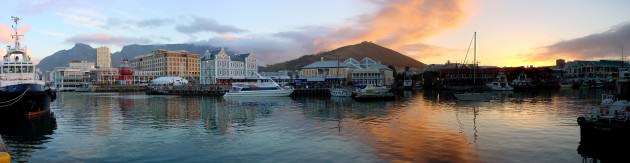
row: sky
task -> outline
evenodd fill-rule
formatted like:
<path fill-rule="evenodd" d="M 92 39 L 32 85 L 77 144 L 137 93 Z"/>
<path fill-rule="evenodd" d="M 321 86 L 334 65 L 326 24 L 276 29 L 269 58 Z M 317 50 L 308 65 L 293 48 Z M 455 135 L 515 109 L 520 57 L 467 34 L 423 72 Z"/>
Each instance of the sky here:
<path fill-rule="evenodd" d="M 521 66 L 530 65 L 541 66 L 554 64 L 556 59 L 577 60 L 620 59 L 621 48 L 630 49 L 630 2 L 626 0 L 606 0 L 602 1 L 584 0 L 560 1 L 537 0 L 517 1 L 493 0 L 330 0 L 309 1 L 283 0 L 249 1 L 242 0 L 222 1 L 217 0 L 199 1 L 194 0 L 160 1 L 138 0 L 133 1 L 115 0 L 104 1 L 88 0 L 25 0 L 4 2 L 0 15 L 0 43 L 11 44 L 11 16 L 18 16 L 22 18 L 19 29 L 25 36 L 22 44 L 27 46 L 35 59 L 40 60 L 57 51 L 70 48 L 76 43 L 85 43 L 94 47 L 107 46 L 114 52 L 129 44 L 154 44 L 189 43 L 218 46 L 242 52 L 254 52 L 262 66 L 365 41 L 369 41 L 400 52 L 427 64 L 438 64 L 448 62 L 470 62 L 471 56 L 466 54 L 474 32 L 477 32 L 477 59 L 481 65 L 510 66 Z"/>

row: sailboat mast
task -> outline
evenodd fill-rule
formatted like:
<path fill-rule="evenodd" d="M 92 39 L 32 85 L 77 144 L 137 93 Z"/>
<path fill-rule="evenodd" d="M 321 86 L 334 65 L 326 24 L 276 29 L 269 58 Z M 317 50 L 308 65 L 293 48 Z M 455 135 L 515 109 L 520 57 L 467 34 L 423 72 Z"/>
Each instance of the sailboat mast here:
<path fill-rule="evenodd" d="M 474 32 L 474 49 L 473 66 L 473 92 L 475 91 L 476 85 L 476 70 L 477 66 L 476 55 L 476 32 Z"/>

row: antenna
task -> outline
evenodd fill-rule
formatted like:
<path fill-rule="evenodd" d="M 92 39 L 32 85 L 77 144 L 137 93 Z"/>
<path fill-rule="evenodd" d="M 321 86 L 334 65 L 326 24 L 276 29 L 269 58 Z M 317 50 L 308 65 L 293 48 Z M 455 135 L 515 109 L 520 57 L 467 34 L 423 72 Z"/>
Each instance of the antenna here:
<path fill-rule="evenodd" d="M 18 23 L 20 19 L 20 18 L 15 16 L 11 16 L 11 18 L 15 24 L 16 25 L 12 26 L 14 30 L 15 34 L 11 37 L 15 39 L 15 47 L 13 47 L 17 50 L 21 49 L 19 47 L 19 37 L 24 35 L 19 35 L 18 32 Z"/>

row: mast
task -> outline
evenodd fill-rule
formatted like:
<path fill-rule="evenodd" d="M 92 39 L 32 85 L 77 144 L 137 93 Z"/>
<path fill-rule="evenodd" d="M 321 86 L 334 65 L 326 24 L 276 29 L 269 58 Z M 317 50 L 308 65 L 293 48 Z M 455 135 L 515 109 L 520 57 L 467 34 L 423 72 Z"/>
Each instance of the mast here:
<path fill-rule="evenodd" d="M 13 27 L 15 33 L 14 34 L 13 36 L 12 34 L 12 38 L 15 39 L 15 44 L 14 46 L 15 50 L 19 50 L 20 49 L 19 46 L 20 42 L 19 44 L 19 37 L 24 35 L 19 35 L 18 32 L 18 23 L 20 19 L 21 18 L 13 16 L 11 17 L 15 24 Z"/>
<path fill-rule="evenodd" d="M 473 67 L 473 92 L 475 92 L 476 84 L 476 70 L 477 66 L 476 55 L 476 32 L 474 32 L 474 37 L 473 35 L 474 41 L 474 50 Z"/>

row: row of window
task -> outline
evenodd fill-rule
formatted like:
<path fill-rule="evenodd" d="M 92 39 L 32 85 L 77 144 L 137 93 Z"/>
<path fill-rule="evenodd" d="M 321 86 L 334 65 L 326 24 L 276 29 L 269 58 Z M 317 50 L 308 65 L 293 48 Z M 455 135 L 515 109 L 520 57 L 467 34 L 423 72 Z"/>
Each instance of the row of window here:
<path fill-rule="evenodd" d="M 33 71 L 33 66 L 3 66 L 2 68 L 2 72 L 5 73 L 32 73 Z"/>

